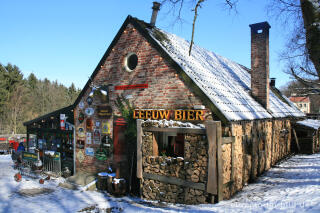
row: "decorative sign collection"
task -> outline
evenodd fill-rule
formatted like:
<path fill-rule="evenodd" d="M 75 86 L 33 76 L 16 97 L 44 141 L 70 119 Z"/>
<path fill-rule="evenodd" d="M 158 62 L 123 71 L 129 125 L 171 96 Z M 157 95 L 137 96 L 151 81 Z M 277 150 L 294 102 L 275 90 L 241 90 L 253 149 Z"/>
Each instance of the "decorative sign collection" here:
<path fill-rule="evenodd" d="M 88 146 L 85 150 L 85 154 L 88 156 L 92 156 L 93 158 L 94 154 L 94 149 L 89 147 Z"/>
<path fill-rule="evenodd" d="M 77 130 L 77 134 L 79 138 L 84 138 L 85 136 L 85 132 L 83 127 L 78 127 Z"/>
<path fill-rule="evenodd" d="M 95 130 L 94 128 L 93 138 L 94 144 L 100 144 L 100 139 L 101 141 L 100 134 L 100 129 L 96 128 Z"/>
<path fill-rule="evenodd" d="M 83 109 L 84 107 L 84 102 L 82 101 L 80 101 L 79 106 L 80 109 Z"/>
<path fill-rule="evenodd" d="M 94 109 L 89 107 L 90 108 L 86 108 L 85 110 L 85 114 L 88 116 L 92 116 L 94 113 Z"/>
<path fill-rule="evenodd" d="M 22 160 L 27 161 L 32 161 L 34 162 L 38 160 L 38 157 L 36 153 L 24 152 L 22 152 Z"/>
<path fill-rule="evenodd" d="M 86 144 L 92 144 L 92 136 L 91 132 L 87 132 L 86 135 Z"/>
<path fill-rule="evenodd" d="M 82 111 L 81 113 L 80 111 L 78 119 L 79 123 L 82 123 L 84 121 L 84 117 L 85 117 Z"/>
<path fill-rule="evenodd" d="M 102 129 L 101 127 L 102 133 L 103 134 L 110 134 L 110 124 L 107 122 L 103 122 L 102 125 Z"/>
<path fill-rule="evenodd" d="M 84 100 L 80 101 L 79 108 L 78 120 L 81 125 L 84 122 L 83 126 L 77 128 L 77 133 L 78 139 L 76 144 L 79 151 L 77 154 L 77 158 L 80 163 L 85 160 L 85 155 L 88 156 L 95 157 L 100 160 L 105 160 L 112 152 L 113 143 L 110 137 L 111 130 L 110 123 L 106 120 L 111 118 L 113 113 L 112 107 L 104 104 L 109 102 L 109 93 L 108 88 L 106 89 L 93 88 L 89 96 Z M 133 115 L 133 119 L 148 119 L 157 120 L 164 119 L 168 120 L 172 119 L 180 121 L 204 121 L 204 110 L 200 109 L 196 110 L 161 110 L 135 109 Z M 141 89 L 148 88 L 148 84 L 137 84 L 133 85 L 119 85 L 114 87 L 115 90 L 122 90 Z M 92 105 L 97 98 L 100 105 L 96 104 Z M 96 150 L 94 145 L 100 145 L 100 148 Z M 102 120 L 93 120 L 97 118 Z M 63 128 L 62 123 L 60 128 Z"/>
<path fill-rule="evenodd" d="M 96 154 L 96 149 L 100 146 L 100 150 L 102 145 L 102 137 L 106 137 L 106 135 L 110 134 L 110 123 L 106 120 L 111 118 L 113 112 L 111 106 L 105 105 L 109 102 L 108 93 L 108 88 L 93 88 L 88 97 L 80 101 L 79 105 L 78 122 L 82 126 L 77 128 L 77 141 L 76 145 L 78 149 L 84 151 L 77 154 L 77 158 L 79 162 L 84 160 L 85 156 L 89 156 L 94 157 Z M 108 151 L 112 153 L 111 145 Z M 100 120 L 95 120 L 98 118 Z"/>
<path fill-rule="evenodd" d="M 82 163 L 84 161 L 85 157 L 83 151 L 79 150 L 76 155 L 77 158 L 80 163 Z"/>
<path fill-rule="evenodd" d="M 90 105 L 93 103 L 93 98 L 89 96 L 86 100 L 89 106 Z"/>
<path fill-rule="evenodd" d="M 199 121 L 199 120 L 203 121 L 204 119 L 204 111 L 202 110 L 144 110 L 136 109 L 133 114 L 133 118 L 136 119 L 150 119 L 155 120 L 164 119 L 168 120 L 172 119 L 180 121 L 180 120 L 185 121 L 195 121 L 195 120 Z"/>
<path fill-rule="evenodd" d="M 66 118 L 65 114 L 60 114 L 60 124 L 61 130 L 65 130 L 66 128 Z"/>
<path fill-rule="evenodd" d="M 111 118 L 112 114 L 112 110 L 111 106 L 98 106 L 97 109 L 97 113 L 98 117 L 103 119 L 107 119 Z"/>
<path fill-rule="evenodd" d="M 86 127 L 87 131 L 92 131 L 93 129 L 93 120 L 91 118 L 87 118 L 86 121 Z"/>

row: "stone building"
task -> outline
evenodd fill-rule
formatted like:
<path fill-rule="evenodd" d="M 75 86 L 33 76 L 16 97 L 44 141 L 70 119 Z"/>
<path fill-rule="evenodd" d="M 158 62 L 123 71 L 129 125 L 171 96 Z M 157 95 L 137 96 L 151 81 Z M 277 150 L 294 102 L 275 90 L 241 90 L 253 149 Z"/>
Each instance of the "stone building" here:
<path fill-rule="evenodd" d="M 95 154 L 101 147 L 98 138 L 106 137 L 113 141 L 114 151 L 108 162 L 121 169 L 118 175 L 125 178 L 140 189 L 140 195 L 144 198 L 183 203 L 205 203 L 229 198 L 246 184 L 290 153 L 292 121 L 304 116 L 296 107 L 273 86 L 269 86 L 269 24 L 265 22 L 250 25 L 251 33 L 251 69 L 194 45 L 190 57 L 188 53 L 189 43 L 185 40 L 155 27 L 156 14 L 159 6 L 155 4 L 151 24 L 128 16 L 76 101 L 74 113 L 76 131 L 81 132 L 76 135 L 77 145 L 84 144 L 76 149 L 76 170 L 84 172 L 98 172 L 106 169 L 106 162 L 98 160 Z M 133 116 L 138 119 L 138 149 L 128 143 L 123 133 L 127 125 L 115 104 L 118 96 L 125 97 L 135 109 Z M 105 100 L 94 94 L 102 87 L 108 94 Z M 138 159 L 130 166 L 128 159 L 136 154 Z M 139 182 L 131 182 L 136 172 Z M 99 137 L 93 138 L 96 131 Z"/>
<path fill-rule="evenodd" d="M 190 204 L 201 203 L 210 203 L 229 198 L 246 184 L 290 153 L 292 122 L 305 115 L 273 86 L 269 84 L 269 24 L 265 22 L 250 25 L 251 33 L 251 69 L 195 45 L 189 55 L 189 42 L 173 34 L 168 33 L 155 27 L 156 17 L 160 4 L 154 3 L 151 24 L 128 16 L 92 74 L 73 106 L 75 133 L 75 173 L 95 173 L 107 170 L 109 166 L 116 167 L 118 177 L 125 178 L 130 186 L 137 189 L 143 198 Z M 137 141 L 128 141 L 125 134 L 126 129 L 130 128 L 116 105 L 120 96 L 134 107 L 133 117 L 137 119 Z"/>

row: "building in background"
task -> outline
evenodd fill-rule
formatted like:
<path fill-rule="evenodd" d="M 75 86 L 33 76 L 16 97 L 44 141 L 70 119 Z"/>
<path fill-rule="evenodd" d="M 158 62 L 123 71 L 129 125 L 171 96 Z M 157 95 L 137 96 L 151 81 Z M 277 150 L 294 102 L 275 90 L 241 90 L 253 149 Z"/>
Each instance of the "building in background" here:
<path fill-rule="evenodd" d="M 308 97 L 295 96 L 291 96 L 289 99 L 303 112 L 306 113 L 310 113 L 310 104 L 311 106 L 310 98 Z"/>

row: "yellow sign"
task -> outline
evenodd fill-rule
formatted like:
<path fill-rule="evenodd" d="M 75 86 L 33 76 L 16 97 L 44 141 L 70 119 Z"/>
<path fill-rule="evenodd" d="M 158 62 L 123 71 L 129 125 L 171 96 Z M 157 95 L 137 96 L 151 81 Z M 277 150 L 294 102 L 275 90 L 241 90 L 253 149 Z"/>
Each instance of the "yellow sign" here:
<path fill-rule="evenodd" d="M 102 134 L 110 134 L 110 124 L 106 121 L 107 122 L 102 122 L 101 131 Z"/>
<path fill-rule="evenodd" d="M 181 120 L 193 121 L 196 120 L 204 120 L 204 111 L 202 110 L 141 110 L 138 109 L 134 110 L 133 118 L 136 119 L 147 119 L 158 120 L 163 119 L 170 120 L 168 119 Z"/>

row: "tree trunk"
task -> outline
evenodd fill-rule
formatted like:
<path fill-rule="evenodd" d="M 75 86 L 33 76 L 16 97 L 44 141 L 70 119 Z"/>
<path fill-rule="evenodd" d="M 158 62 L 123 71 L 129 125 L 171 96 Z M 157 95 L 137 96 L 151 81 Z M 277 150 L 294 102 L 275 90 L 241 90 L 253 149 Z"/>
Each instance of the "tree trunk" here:
<path fill-rule="evenodd" d="M 317 0 L 300 0 L 301 7 L 304 23 L 304 27 L 306 31 L 306 45 L 308 52 L 310 60 L 312 61 L 315 67 L 316 71 L 318 75 L 318 80 L 320 80 L 320 10 L 319 1 Z"/>

